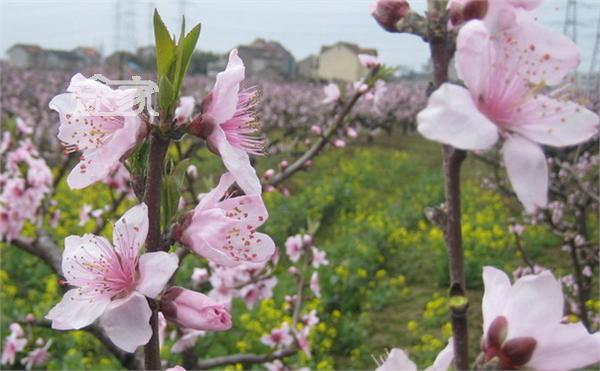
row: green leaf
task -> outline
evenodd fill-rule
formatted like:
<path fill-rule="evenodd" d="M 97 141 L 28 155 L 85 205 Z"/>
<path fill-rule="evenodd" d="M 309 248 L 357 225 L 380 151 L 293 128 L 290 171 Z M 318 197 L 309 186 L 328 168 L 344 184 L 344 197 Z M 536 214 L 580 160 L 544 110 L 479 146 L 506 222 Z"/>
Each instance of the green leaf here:
<path fill-rule="evenodd" d="M 154 17 L 154 29 L 156 49 L 156 56 L 157 74 L 159 77 L 168 75 L 168 73 L 176 57 L 175 52 L 176 45 L 174 41 L 171 37 L 168 30 L 156 9 L 155 8 Z"/>
<path fill-rule="evenodd" d="M 163 180 L 161 190 L 161 229 L 165 230 L 169 227 L 172 220 L 177 211 L 179 201 L 180 193 L 174 178 L 173 176 L 166 176 Z"/>
<path fill-rule="evenodd" d="M 161 76 L 159 82 L 159 102 L 160 106 L 164 111 L 168 111 L 170 106 L 173 104 L 176 98 L 176 93 L 175 88 L 172 83 L 167 76 Z"/>
<path fill-rule="evenodd" d="M 176 58 L 174 79 L 176 91 L 179 93 L 180 88 L 191 61 L 192 56 L 194 51 L 200 34 L 201 24 L 197 24 L 187 35 L 184 34 L 185 18 L 183 18 L 181 32 L 178 44 L 176 50 Z"/>
<path fill-rule="evenodd" d="M 174 179 L 179 190 L 183 189 L 183 185 L 186 174 L 187 169 L 190 163 L 191 162 L 189 158 L 188 158 L 179 162 L 175 167 L 172 172 L 172 176 Z"/>
<path fill-rule="evenodd" d="M 193 53 L 195 49 L 200 34 L 201 28 L 201 23 L 199 23 L 188 33 L 182 41 L 180 41 L 181 47 L 181 68 L 180 72 L 179 81 L 181 83 L 187 71 L 191 61 Z"/>
<path fill-rule="evenodd" d="M 141 179 L 145 178 L 147 170 L 148 159 L 149 151 L 149 145 L 145 140 L 142 144 L 137 145 L 129 157 L 128 160 L 130 171 Z"/>

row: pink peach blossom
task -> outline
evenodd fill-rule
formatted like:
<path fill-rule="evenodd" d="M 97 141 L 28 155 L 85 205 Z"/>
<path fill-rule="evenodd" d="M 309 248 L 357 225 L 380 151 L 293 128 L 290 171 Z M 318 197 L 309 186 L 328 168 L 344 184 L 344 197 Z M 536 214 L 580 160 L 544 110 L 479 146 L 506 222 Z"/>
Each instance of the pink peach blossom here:
<path fill-rule="evenodd" d="M 266 345 L 271 347 L 288 346 L 292 344 L 294 340 L 290 333 L 290 329 L 288 324 L 285 321 L 280 328 L 273 329 L 270 334 L 261 337 L 261 342 Z"/>
<path fill-rule="evenodd" d="M 49 107 L 59 113 L 60 123 L 58 137 L 64 145 L 66 152 L 82 152 L 80 161 L 71 172 L 66 180 L 71 189 L 81 189 L 105 178 L 126 153 L 133 148 L 144 133 L 144 127 L 140 118 L 132 112 L 134 99 L 136 93 L 136 89 L 114 90 L 96 80 L 86 79 L 82 74 L 76 74 L 67 89 L 68 93 L 58 95 L 50 101 Z M 115 112 L 115 116 L 108 116 L 100 115 L 98 110 L 105 112 Z"/>
<path fill-rule="evenodd" d="M 286 249 L 286 253 L 291 261 L 294 263 L 298 261 L 304 251 L 304 243 L 302 235 L 295 235 L 287 238 L 285 245 Z"/>
<path fill-rule="evenodd" d="M 178 266 L 178 255 L 164 252 L 155 252 L 139 255 L 141 248 L 145 241 L 148 229 L 148 213 L 146 205 L 142 203 L 130 209 L 116 222 L 113 233 L 114 248 L 106 238 L 88 234 L 81 237 L 72 235 L 65 239 L 65 249 L 63 253 L 62 268 L 67 283 L 74 287 L 66 292 L 61 302 L 54 306 L 46 316 L 52 323 L 52 328 L 60 330 L 79 329 L 89 325 L 99 318 L 102 326 L 111 340 L 121 349 L 131 352 L 148 341 L 152 332 L 149 322 L 151 310 L 145 297 L 156 298 Z"/>
<path fill-rule="evenodd" d="M 548 269 L 536 275 L 527 275 L 517 279 L 512 286 L 506 273 L 489 266 L 483 268 L 483 278 L 485 289 L 482 304 L 484 334 L 482 344 L 482 349 L 486 362 L 498 357 L 501 369 L 524 368 L 539 370 L 565 370 L 582 368 L 600 361 L 600 333 L 590 334 L 581 322 L 565 324 L 561 323 L 563 316 L 564 299 L 560 283 Z"/>
<path fill-rule="evenodd" d="M 375 371 L 417 371 L 417 366 L 408 356 L 402 349 L 397 348 L 393 348 L 385 360 Z M 446 371 L 452 366 L 454 349 L 452 337 L 450 338 L 447 345 L 436 357 L 433 364 L 425 369 L 425 371 Z"/>
<path fill-rule="evenodd" d="M 230 52 L 228 65 L 224 71 L 217 74 L 216 81 L 203 113 L 209 116 L 215 122 L 207 138 L 208 142 L 220 155 L 225 166 L 246 194 L 261 194 L 261 185 L 255 170 L 250 164 L 249 155 L 262 155 L 264 150 L 264 141 L 254 135 L 258 130 L 257 120 L 253 111 L 256 105 L 257 97 L 257 89 L 248 89 L 240 91 L 240 84 L 245 78 L 245 68 L 243 62 L 238 55 L 237 48 Z"/>
<path fill-rule="evenodd" d="M 275 245 L 272 239 L 267 235 L 255 231 L 268 219 L 268 214 L 260 194 L 247 195 L 227 198 L 220 202 L 234 181 L 234 176 L 229 173 L 224 173 L 221 178 L 218 185 L 201 199 L 194 211 L 190 223 L 181 233 L 180 241 L 194 252 L 215 263 L 230 267 L 238 265 L 244 262 L 264 262 L 271 258 L 275 250 Z"/>
<path fill-rule="evenodd" d="M 365 68 L 370 69 L 379 66 L 381 63 L 377 57 L 369 54 L 358 54 L 358 58 L 360 62 Z"/>
<path fill-rule="evenodd" d="M 340 91 L 339 86 L 335 83 L 330 83 L 324 87 L 323 90 L 325 97 L 322 101 L 322 103 L 327 104 L 338 101 L 340 98 Z"/>
<path fill-rule="evenodd" d="M 313 268 L 317 269 L 321 266 L 328 265 L 329 261 L 327 260 L 325 251 L 317 249 L 318 248 L 314 247 L 312 249 L 313 257 L 312 264 Z"/>
<path fill-rule="evenodd" d="M 41 347 L 36 348 L 29 352 L 27 356 L 22 359 L 21 362 L 25 367 L 26 370 L 30 370 L 34 367 L 43 366 L 50 358 L 50 353 L 48 350 L 52 343 L 52 340 L 48 340 L 43 347 L 41 344 L 37 344 Z M 39 339 L 37 343 L 44 342 Z"/>
<path fill-rule="evenodd" d="M 321 127 L 317 125 L 312 125 L 311 128 L 311 132 L 316 135 L 321 135 L 322 131 Z"/>
<path fill-rule="evenodd" d="M 570 101 L 538 93 L 542 83 L 555 84 L 580 62 L 577 46 L 561 35 L 536 33 L 531 22 L 516 23 L 513 27 L 503 30 L 497 34 L 491 34 L 481 21 L 470 21 L 460 30 L 457 41 L 456 66 L 458 74 L 464 81 L 468 89 L 448 83 L 443 84 L 429 99 L 427 108 L 420 112 L 417 117 L 419 132 L 427 138 L 465 150 L 485 150 L 491 148 L 499 139 L 503 139 L 502 152 L 509 179 L 520 201 L 529 213 L 547 205 L 548 171 L 545 155 L 540 145 L 561 147 L 582 143 L 598 133 L 598 115 Z"/>
<path fill-rule="evenodd" d="M 314 271 L 311 276 L 309 287 L 316 297 L 320 297 L 321 295 L 321 291 L 318 272 Z"/>

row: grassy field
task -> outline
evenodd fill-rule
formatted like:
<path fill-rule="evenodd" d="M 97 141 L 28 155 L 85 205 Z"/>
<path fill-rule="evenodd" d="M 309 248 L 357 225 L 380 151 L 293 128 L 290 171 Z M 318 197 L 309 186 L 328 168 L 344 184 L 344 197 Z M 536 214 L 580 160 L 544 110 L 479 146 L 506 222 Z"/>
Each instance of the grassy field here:
<path fill-rule="evenodd" d="M 414 135 L 377 137 L 374 143 L 355 142 L 343 149 L 332 149 L 317 158 L 311 171 L 298 174 L 286 184 L 292 194 L 288 198 L 275 191 L 264 195 L 271 217 L 263 228 L 282 248 L 286 237 L 303 231 L 309 220 L 321 222 L 315 238 L 317 246 L 326 251 L 331 264 L 320 270 L 323 297 L 310 299 L 306 310 L 318 309 L 322 322 L 311 336 L 313 358 L 302 355 L 294 356 L 289 364 L 317 369 L 374 369 L 372 355 L 379 356 L 392 347 L 406 348 L 421 369 L 428 366 L 439 350 L 444 347 L 450 332 L 446 295 L 448 284 L 447 260 L 441 231 L 426 220 L 423 212 L 425 207 L 438 205 L 444 200 L 441 170 L 441 148 Z M 491 264 L 510 272 L 522 264 L 507 228 L 509 220 L 520 215 L 520 207 L 512 201 L 480 187 L 481 176 L 489 170 L 475 159 L 468 158 L 463 167 L 463 227 L 466 275 L 470 302 L 469 318 L 472 358 L 476 356 L 481 328 L 480 300 L 482 295 L 481 266 Z M 279 279 L 273 300 L 265 300 L 249 313 L 241 301 L 234 305 L 234 330 L 225 333 L 211 334 L 198 341 L 196 352 L 204 358 L 239 352 L 269 352 L 257 339 L 289 316 L 285 311 L 284 296 L 292 293 L 293 282 L 287 273 L 289 262 L 283 253 L 276 273 Z M 19 318 L 30 312 L 41 317 L 60 298 L 56 280 L 42 264 L 14 248 L 2 246 L 2 314 L 7 321 Z M 40 336 L 57 338 L 53 348 L 54 357 L 48 367 L 54 369 L 85 367 L 114 368 L 118 366 L 91 337 L 81 332 L 59 334 L 43 329 L 34 329 Z M 64 236 L 89 231 L 93 226 L 77 227 L 78 208 L 86 202 L 100 208 L 107 197 L 100 185 L 86 192 L 68 191 L 63 185 L 58 195 L 65 222 L 52 232 L 61 247 Z M 541 227 L 527 228 L 523 238 L 524 246 L 535 262 L 553 267 L 558 276 L 566 271 L 566 253 L 561 251 L 559 241 Z M 223 169 L 217 157 L 203 150 L 196 161 L 201 177 L 215 178 Z M 207 264 L 203 259 L 189 256 L 175 278 L 179 284 L 188 284 L 193 267 Z M 259 172 L 275 166 L 283 158 L 272 156 L 258 161 Z M 172 340 L 166 338 L 162 356 L 175 363 L 181 362 L 181 356 L 169 353 Z"/>

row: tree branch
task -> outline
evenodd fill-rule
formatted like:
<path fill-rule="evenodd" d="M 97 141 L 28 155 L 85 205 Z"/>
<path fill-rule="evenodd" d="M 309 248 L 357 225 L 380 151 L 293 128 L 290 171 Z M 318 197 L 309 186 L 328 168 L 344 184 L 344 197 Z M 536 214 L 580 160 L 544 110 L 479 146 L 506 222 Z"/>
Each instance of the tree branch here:
<path fill-rule="evenodd" d="M 240 363 L 243 364 L 258 364 L 288 357 L 297 353 L 297 349 L 293 348 L 290 348 L 272 353 L 262 355 L 252 354 L 240 354 L 221 357 L 200 361 L 196 364 L 196 369 L 200 370 L 204 370 L 223 366 L 227 365 Z"/>
<path fill-rule="evenodd" d="M 146 242 L 146 251 L 150 252 L 154 252 L 163 250 L 161 238 L 160 213 L 161 203 L 161 187 L 164 164 L 164 160 L 169 146 L 169 139 L 162 138 L 159 133 L 154 133 L 150 138 L 148 171 L 144 196 L 144 202 L 148 208 L 149 226 Z M 145 362 L 145 368 L 149 370 L 157 370 L 161 369 L 160 355 L 160 348 L 158 334 L 158 306 L 155 300 L 147 298 L 149 305 L 152 310 L 152 314 L 150 320 L 150 325 L 152 329 L 152 336 L 149 342 L 144 346 Z"/>
<path fill-rule="evenodd" d="M 298 159 L 284 170 L 274 176 L 267 184 L 269 185 L 276 186 L 304 167 L 305 163 L 315 157 L 325 146 L 336 132 L 343 124 L 345 119 L 359 99 L 365 92 L 361 92 L 359 88 L 344 107 L 334 122 L 317 142 Z M 371 70 L 365 79 L 366 82 L 373 77 L 377 71 L 377 68 Z"/>

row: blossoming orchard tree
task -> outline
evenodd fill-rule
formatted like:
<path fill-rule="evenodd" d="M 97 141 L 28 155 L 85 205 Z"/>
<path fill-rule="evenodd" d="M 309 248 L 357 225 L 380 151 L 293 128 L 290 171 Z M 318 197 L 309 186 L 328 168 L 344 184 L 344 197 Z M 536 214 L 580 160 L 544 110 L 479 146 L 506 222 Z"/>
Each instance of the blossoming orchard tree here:
<path fill-rule="evenodd" d="M 29 315 L 15 320 L 3 342 L 2 366 L 42 367 L 49 361 L 53 339 L 32 339 L 32 327 L 49 327 L 59 331 L 82 330 L 94 336 L 126 369 L 185 369 L 163 359 L 164 352 L 183 353 L 183 366 L 189 370 L 262 364 L 270 370 L 288 370 L 287 358 L 297 354 L 312 357 L 311 337 L 320 322 L 319 312 L 305 303 L 322 295 L 318 272 L 332 259 L 314 241 L 320 221 L 308 220 L 305 229 L 292 232 L 283 244 L 290 266 L 276 275 L 280 251 L 274 238 L 259 231 L 270 217 L 262 192 L 290 193 L 284 184 L 296 174 L 312 169 L 315 158 L 327 148 L 342 148 L 361 131 L 369 132 L 402 115 L 416 116 L 416 128 L 423 137 L 442 144 L 445 203 L 424 210 L 428 219 L 443 230 L 450 272 L 449 302 L 452 336 L 427 370 L 468 369 L 508 369 L 569 370 L 600 363 L 600 320 L 588 305 L 598 267 L 598 248 L 588 224 L 598 210 L 597 151 L 598 115 L 580 104 L 567 86 L 569 75 L 580 62 L 579 49 L 570 39 L 538 24 L 533 12 L 542 0 L 430 0 L 425 15 L 413 11 L 406 0 L 379 0 L 372 5 L 372 17 L 388 32 L 414 34 L 429 45 L 434 69 L 425 106 L 417 115 L 413 94 L 399 94 L 384 82 L 393 72 L 370 55 L 358 56 L 368 74 L 353 85 L 333 82 L 323 88 L 324 97 L 308 110 L 300 100 L 290 109 L 261 101 L 258 87 L 244 87 L 245 67 L 235 48 L 229 53 L 227 66 L 206 91 L 186 73 L 200 34 L 200 24 L 185 33 L 185 19 L 178 38 L 170 34 L 156 11 L 154 15 L 157 84 L 156 111 L 140 103 L 136 89 L 116 89 L 78 73 L 72 77 L 65 93 L 54 92 L 48 108 L 59 114 L 58 137 L 67 156 L 55 170 L 49 169 L 50 156 L 36 148 L 34 126 L 18 116 L 12 129 L 3 131 L 0 147 L 0 239 L 46 262 L 58 279 L 62 296 L 42 318 Z M 511 220 L 510 231 L 525 265 L 514 282 L 490 260 L 483 269 L 482 327 L 478 355 L 469 354 L 468 322 L 474 305 L 467 300 L 461 220 L 461 165 L 468 155 L 492 167 L 495 178 L 485 179 L 486 186 L 523 206 L 522 220 Z M 286 318 L 257 339 L 270 350 L 262 354 L 242 353 L 203 358 L 193 350 L 198 340 L 211 332 L 226 332 L 236 327 L 233 298 L 240 298 L 249 310 L 271 296 L 280 279 L 290 280 L 295 291 L 286 293 Z M 49 232 L 63 222 L 56 204 L 64 177 L 70 189 L 84 190 L 98 183 L 109 190 L 112 203 L 101 209 L 80 205 L 79 226 L 94 221 L 94 233 L 71 235 L 58 242 Z M 572 272 L 558 279 L 551 271 L 533 262 L 520 242 L 526 224 L 545 224 L 562 240 L 571 258 Z M 224 168 L 214 186 L 190 160 L 201 146 L 218 156 Z M 373 366 L 380 370 L 417 370 L 409 352 L 394 347 Z M 206 264 L 194 268 L 188 286 L 176 285 L 174 277 L 187 257 L 195 255 Z M 263 112 L 266 124 L 295 138 L 291 145 L 261 135 L 256 112 Z M 259 176 L 253 165 L 266 153 L 283 153 L 288 159 Z M 164 351 L 167 326 L 175 327 L 173 347 Z M 460 81 L 448 82 L 448 68 L 453 58 Z M 326 110 L 324 124 L 317 124 L 314 113 Z M 199 194 L 200 180 L 211 185 L 209 192 Z M 120 206 L 127 200 L 133 205 L 121 213 Z M 115 218 L 111 239 L 106 227 Z M 301 95 L 272 88 L 280 95 Z M 293 120 L 285 109 L 298 110 Z M 182 97 L 184 87 L 193 93 Z"/>

